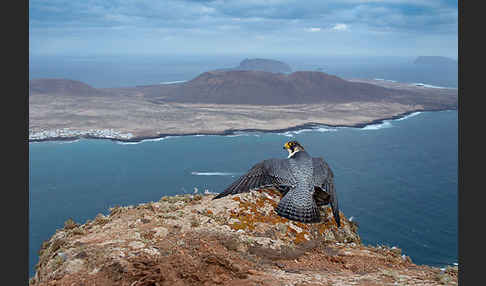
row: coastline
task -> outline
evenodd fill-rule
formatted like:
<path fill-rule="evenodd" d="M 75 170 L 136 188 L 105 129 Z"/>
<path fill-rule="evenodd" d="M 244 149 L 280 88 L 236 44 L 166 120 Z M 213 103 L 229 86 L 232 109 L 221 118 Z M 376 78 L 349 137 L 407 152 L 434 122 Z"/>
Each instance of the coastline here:
<path fill-rule="evenodd" d="M 328 124 L 313 122 L 309 122 L 286 128 L 274 129 L 256 129 L 252 128 L 244 129 L 229 129 L 221 131 L 209 132 L 179 133 L 161 133 L 154 136 L 135 136 L 131 138 L 118 138 L 87 135 L 82 135 L 66 137 L 63 136 L 49 137 L 38 139 L 28 139 L 28 143 L 51 142 L 74 142 L 83 139 L 110 140 L 114 142 L 127 143 L 141 143 L 142 141 L 162 139 L 170 137 L 193 136 L 207 136 L 211 135 L 224 136 L 236 135 L 239 133 L 252 132 L 275 133 L 282 133 L 310 129 L 323 126 L 333 128 L 340 128 L 344 127 L 349 128 L 363 128 L 372 125 L 381 124 L 387 121 L 400 119 L 417 112 L 431 112 L 453 110 L 457 110 L 457 108 L 441 108 L 437 109 L 420 109 L 410 110 L 390 117 L 380 118 L 365 122 L 361 122 L 353 124 Z"/>

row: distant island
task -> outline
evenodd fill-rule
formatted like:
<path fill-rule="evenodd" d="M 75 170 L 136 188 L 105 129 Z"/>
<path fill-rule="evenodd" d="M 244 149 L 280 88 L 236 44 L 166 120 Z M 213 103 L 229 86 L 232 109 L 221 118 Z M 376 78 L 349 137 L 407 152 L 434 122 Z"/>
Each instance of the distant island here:
<path fill-rule="evenodd" d="M 260 71 L 276 73 L 288 73 L 293 72 L 291 68 L 288 64 L 281 61 L 276 60 L 259 58 L 249 59 L 247 58 L 240 62 L 239 66 L 231 68 L 219 69 L 219 71 L 229 71 L 233 70 L 248 71 Z"/>
<path fill-rule="evenodd" d="M 285 63 L 280 61 L 267 59 L 256 58 L 254 59 L 246 59 L 241 62 L 239 66 L 234 69 L 237 70 L 254 70 L 270 72 L 279 73 L 288 73 L 292 72 L 291 67 Z"/>
<path fill-rule="evenodd" d="M 459 63 L 455 60 L 447 57 L 439 56 L 418 56 L 414 62 L 414 64 L 434 65 L 456 65 Z"/>
<path fill-rule="evenodd" d="M 70 140 L 80 138 L 101 138 L 124 141 L 136 141 L 173 135 L 210 134 L 232 134 L 238 131 L 267 131 L 278 132 L 320 124 L 331 126 L 363 126 L 418 111 L 456 109 L 458 101 L 457 88 L 433 88 L 389 81 L 361 79 L 346 80 L 336 76 L 316 71 L 301 71 L 288 74 L 249 70 L 219 70 L 205 72 L 190 81 L 173 83 L 119 88 L 95 88 L 81 82 L 70 79 L 32 79 L 29 83 L 29 141 L 58 140 Z"/>

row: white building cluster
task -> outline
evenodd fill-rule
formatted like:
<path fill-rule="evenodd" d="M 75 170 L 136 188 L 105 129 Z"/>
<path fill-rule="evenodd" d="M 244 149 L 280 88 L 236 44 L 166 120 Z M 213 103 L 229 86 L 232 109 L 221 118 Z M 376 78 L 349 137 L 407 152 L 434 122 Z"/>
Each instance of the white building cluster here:
<path fill-rule="evenodd" d="M 65 138 L 78 137 L 89 136 L 102 138 L 115 139 L 129 139 L 133 137 L 133 133 L 123 133 L 119 131 L 112 129 L 100 129 L 78 130 L 72 130 L 68 128 L 58 129 L 46 130 L 42 129 L 36 130 L 29 129 L 29 140 L 43 140 L 51 138 Z"/>

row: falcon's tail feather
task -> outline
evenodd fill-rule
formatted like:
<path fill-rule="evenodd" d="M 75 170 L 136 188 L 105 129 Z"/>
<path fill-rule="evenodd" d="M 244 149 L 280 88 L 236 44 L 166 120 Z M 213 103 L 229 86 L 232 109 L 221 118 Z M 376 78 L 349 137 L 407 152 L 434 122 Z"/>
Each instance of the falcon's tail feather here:
<path fill-rule="evenodd" d="M 277 214 L 288 219 L 305 223 L 312 223 L 321 222 L 320 213 L 319 209 L 310 192 L 303 192 L 289 191 L 280 201 L 276 208 Z"/>

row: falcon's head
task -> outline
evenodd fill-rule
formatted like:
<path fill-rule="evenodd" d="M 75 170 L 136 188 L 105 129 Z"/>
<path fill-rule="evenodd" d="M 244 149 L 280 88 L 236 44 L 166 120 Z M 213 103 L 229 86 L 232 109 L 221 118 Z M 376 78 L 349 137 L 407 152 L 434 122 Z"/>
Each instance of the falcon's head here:
<path fill-rule="evenodd" d="M 300 151 L 304 151 L 304 149 L 302 145 L 299 142 L 295 141 L 290 141 L 286 142 L 283 148 L 283 149 L 287 149 L 287 150 L 289 153 L 289 158 L 293 156 L 296 153 Z"/>

